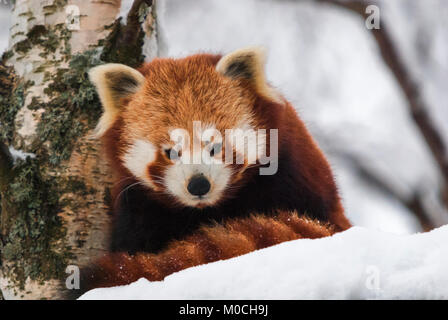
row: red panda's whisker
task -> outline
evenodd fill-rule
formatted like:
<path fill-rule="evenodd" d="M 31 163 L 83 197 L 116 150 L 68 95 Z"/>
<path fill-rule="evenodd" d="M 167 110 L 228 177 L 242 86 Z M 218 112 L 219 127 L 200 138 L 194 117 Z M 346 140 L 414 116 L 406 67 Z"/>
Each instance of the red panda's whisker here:
<path fill-rule="evenodd" d="M 151 178 L 157 178 L 162 180 L 166 179 L 164 177 L 156 175 L 150 175 Z"/>
<path fill-rule="evenodd" d="M 115 204 L 113 205 L 116 205 L 116 201 L 118 201 L 123 193 L 127 191 L 131 188 L 137 185 L 143 185 L 143 183 L 141 182 L 137 182 L 135 183 L 134 183 L 128 186 L 119 193 L 115 201 Z"/>
<path fill-rule="evenodd" d="M 165 186 L 165 182 L 162 180 L 153 180 L 154 183 L 159 184 L 163 186 Z"/>
<path fill-rule="evenodd" d="M 134 178 L 133 176 L 130 176 L 123 178 L 118 181 L 114 183 L 114 187 L 115 186 L 128 179 L 134 179 Z"/>

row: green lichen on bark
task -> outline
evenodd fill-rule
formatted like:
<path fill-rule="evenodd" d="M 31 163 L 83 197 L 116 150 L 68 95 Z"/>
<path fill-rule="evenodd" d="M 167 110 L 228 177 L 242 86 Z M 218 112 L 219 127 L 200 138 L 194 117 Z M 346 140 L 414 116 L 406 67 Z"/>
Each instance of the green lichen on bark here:
<path fill-rule="evenodd" d="M 45 102 L 35 97 L 27 107 L 31 110 L 39 110 L 40 116 L 34 141 L 26 151 L 35 153 L 36 157 L 18 161 L 14 166 L 14 174 L 7 189 L 0 190 L 2 203 L 0 215 L 8 215 L 8 223 L 2 226 L 0 246 L 1 258 L 7 262 L 2 265 L 3 271 L 19 288 L 23 288 L 26 278 L 41 281 L 63 277 L 66 265 L 71 257 L 71 249 L 65 242 L 66 231 L 62 221 L 58 215 L 65 206 L 74 209 L 80 204 L 70 202 L 70 197 L 65 197 L 66 194 L 76 194 L 84 197 L 96 191 L 86 186 L 85 182 L 74 176 L 62 177 L 58 173 L 62 172 L 78 142 L 91 129 L 95 126 L 101 113 L 101 105 L 94 87 L 88 78 L 88 71 L 94 66 L 108 62 L 117 62 L 136 67 L 142 63 L 144 58 L 142 53 L 143 35 L 141 27 L 129 45 L 123 35 L 123 27 L 119 21 L 112 25 L 113 31 L 108 38 L 99 42 L 97 48 L 72 56 L 69 44 L 71 33 L 62 25 L 50 26 L 36 25 L 26 34 L 27 38 L 14 46 L 13 50 L 3 57 L 6 61 L 15 54 L 17 59 L 24 58 L 30 49 L 39 48 L 42 56 L 60 53 L 60 62 L 47 57 L 53 64 L 42 66 L 32 72 L 44 72 L 45 93 L 48 98 Z M 28 87 L 31 83 L 25 84 L 15 80 L 10 84 L 5 80 L 14 75 L 12 69 L 5 67 L 0 69 L 0 138 L 10 145 L 14 145 L 15 119 L 18 111 L 23 107 Z M 50 15 L 66 0 L 61 0 L 43 9 Z M 106 192 L 104 201 L 110 201 L 110 195 Z M 68 62 L 68 67 L 61 67 L 63 61 Z M 56 67 L 56 71 L 48 72 L 52 67 Z M 129 34 L 129 28 L 125 28 Z"/>
<path fill-rule="evenodd" d="M 58 214 L 64 206 L 73 206 L 63 196 L 69 193 L 85 195 L 95 191 L 86 188 L 84 182 L 75 177 L 62 178 L 57 173 L 63 171 L 62 161 L 69 158 L 76 142 L 80 138 L 94 125 L 99 116 L 101 108 L 94 89 L 87 78 L 87 71 L 93 66 L 100 62 L 94 51 L 72 56 L 68 45 L 69 33 L 57 26 L 52 30 L 58 30 L 58 35 L 65 35 L 59 39 L 50 33 L 48 27 L 36 26 L 28 34 L 30 47 L 37 46 L 44 52 L 61 52 L 66 60 L 70 60 L 69 67 L 64 69 L 58 68 L 56 74 L 51 76 L 45 93 L 50 97 L 49 103 L 41 103 L 34 99 L 28 109 L 42 108 L 44 112 L 38 126 L 35 141 L 28 151 L 36 153 L 36 157 L 18 161 L 13 168 L 12 178 L 7 187 L 0 190 L 2 203 L 0 214 L 3 215 L 0 233 L 3 237 L 0 246 L 1 257 L 0 263 L 4 275 L 17 287 L 23 290 L 26 279 L 41 281 L 57 278 L 62 278 L 67 262 L 70 257 L 70 248 L 64 242 L 66 231 Z M 3 62 L 0 66 L 0 138 L 4 141 L 13 146 L 17 112 L 24 106 L 26 93 L 31 83 L 24 84 L 17 80 L 11 67 L 6 67 Z M 9 53 L 4 60 L 12 57 Z"/>
<path fill-rule="evenodd" d="M 17 53 L 22 56 L 26 55 L 32 48 L 40 48 L 42 52 L 38 55 L 45 58 L 50 54 L 54 54 L 63 47 L 64 53 L 68 53 L 69 49 L 68 41 L 72 33 L 66 28 L 65 24 L 58 24 L 53 26 L 36 25 L 25 34 L 26 38 L 16 43 L 12 49 Z M 61 40 L 64 41 L 63 46 L 61 46 Z"/>
<path fill-rule="evenodd" d="M 14 166 L 12 179 L 7 190 L 2 195 L 9 203 L 9 225 L 3 227 L 2 233 L 6 233 L 5 244 L 2 249 L 2 260 L 7 261 L 2 267 L 5 275 L 22 290 L 27 278 L 40 281 L 62 276 L 67 262 L 70 257 L 70 248 L 66 246 L 63 241 L 66 232 L 58 213 L 63 204 L 60 200 L 62 191 L 60 179 L 52 177 L 38 159 L 29 157 L 25 160 L 21 160 Z"/>
<path fill-rule="evenodd" d="M 70 57 L 69 68 L 59 68 L 56 74 L 46 74 L 45 78 L 50 82 L 45 92 L 52 100 L 44 104 L 35 99 L 29 108 L 37 110 L 41 109 L 45 110 L 38 125 L 38 138 L 37 145 L 47 142 L 51 143 L 48 151 L 49 161 L 54 166 L 69 158 L 75 145 L 73 142 L 95 126 L 101 113 L 101 105 L 93 85 L 88 78 L 88 72 L 92 67 L 105 63 L 122 63 L 134 67 L 140 66 L 144 60 L 142 50 L 144 34 L 139 25 L 139 30 L 131 40 L 124 34 L 129 33 L 129 29 L 122 25 L 119 18 L 115 23 L 107 27 L 112 30 L 107 38 L 99 41 L 97 47 L 102 50 L 94 49 Z"/>
<path fill-rule="evenodd" d="M 69 64 L 69 68 L 59 68 L 55 74 L 51 74 L 51 80 L 44 92 L 50 98 L 50 102 L 42 103 L 35 98 L 29 107 L 32 110 L 44 110 L 41 116 L 37 129 L 37 139 L 34 147 L 41 156 L 46 157 L 51 165 L 58 165 L 63 161 L 69 159 L 77 140 L 86 134 L 86 132 L 94 127 L 101 113 L 101 106 L 94 87 L 90 82 L 88 78 L 88 71 L 93 67 L 101 63 L 96 49 L 72 56 Z M 44 143 L 49 143 L 49 148 L 41 148 Z"/>
<path fill-rule="evenodd" d="M 52 4 L 48 4 L 43 6 L 45 16 L 51 15 L 57 12 L 62 9 L 67 5 L 68 1 L 66 0 L 54 0 Z"/>
<path fill-rule="evenodd" d="M 13 71 L 13 68 L 5 66 L 2 60 L 0 63 L 0 138 L 7 143 L 11 142 L 14 130 L 14 121 L 17 113 L 24 103 L 24 84 L 17 85 L 16 77 Z"/>
<path fill-rule="evenodd" d="M 0 214 L 7 214 L 9 219 L 1 219 L 0 265 L 4 276 L 7 276 L 15 288 L 23 289 L 27 278 L 42 282 L 46 280 L 63 277 L 65 268 L 71 257 L 71 247 L 66 244 L 65 239 L 66 231 L 59 213 L 63 207 L 79 208 L 79 204 L 72 204 L 70 198 L 64 198 L 64 194 L 77 194 L 83 196 L 96 192 L 86 186 L 84 182 L 76 177 L 62 177 L 36 158 L 27 157 L 26 159 L 18 160 L 11 169 L 7 182 L 2 180 L 0 186 L 2 205 Z M 2 174 L 0 178 L 5 178 Z"/>

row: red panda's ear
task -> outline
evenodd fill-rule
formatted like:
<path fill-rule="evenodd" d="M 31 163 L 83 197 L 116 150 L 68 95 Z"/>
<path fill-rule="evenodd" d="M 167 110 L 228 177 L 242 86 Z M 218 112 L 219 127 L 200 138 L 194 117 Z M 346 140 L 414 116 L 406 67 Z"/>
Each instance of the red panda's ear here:
<path fill-rule="evenodd" d="M 145 79 L 143 75 L 138 71 L 125 65 L 119 64 L 104 64 L 91 69 L 89 73 L 89 77 L 91 81 L 96 87 L 99 96 L 104 110 L 103 114 L 96 128 L 96 134 L 99 136 L 103 135 L 105 131 L 107 131 L 114 122 L 121 109 L 120 103 L 122 98 L 126 98 L 137 92 L 143 84 Z"/>
<path fill-rule="evenodd" d="M 278 95 L 266 82 L 265 70 L 265 50 L 261 47 L 249 47 L 241 49 L 235 51 L 222 57 L 216 65 L 216 70 L 225 76 L 235 79 L 246 79 L 251 81 L 256 91 L 260 94 L 275 101 L 279 101 L 280 99 Z"/>

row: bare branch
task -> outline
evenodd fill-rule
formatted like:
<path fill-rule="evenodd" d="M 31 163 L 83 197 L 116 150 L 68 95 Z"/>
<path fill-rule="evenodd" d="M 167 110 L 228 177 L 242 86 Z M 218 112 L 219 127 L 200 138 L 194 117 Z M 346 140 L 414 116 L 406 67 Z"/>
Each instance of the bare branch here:
<path fill-rule="evenodd" d="M 146 4 L 148 6 L 152 6 L 153 0 L 135 0 L 127 16 L 127 22 L 123 29 L 121 34 L 118 40 L 118 45 L 131 45 L 129 44 L 135 45 L 137 42 L 142 31 L 141 28 L 141 23 L 139 18 L 139 14 L 140 8 L 142 4 Z"/>
<path fill-rule="evenodd" d="M 431 119 L 428 112 L 429 108 L 425 103 L 422 97 L 418 83 L 413 77 L 406 65 L 403 63 L 398 51 L 389 33 L 384 21 L 381 21 L 381 28 L 371 30 L 380 49 L 384 61 L 390 69 L 404 93 L 407 99 L 409 110 L 414 121 L 419 129 L 431 151 L 431 152 L 437 163 L 442 174 L 445 189 L 443 197 L 446 207 L 448 207 L 448 148 L 442 136 Z M 316 0 L 319 2 L 333 4 L 350 10 L 366 18 L 366 9 L 369 4 L 364 1 L 324 0 Z"/>
<path fill-rule="evenodd" d="M 143 26 L 142 19 L 145 14 L 147 14 L 149 8 L 153 9 L 154 1 L 150 0 L 134 0 L 131 8 L 127 16 L 126 25 L 122 24 L 121 19 L 117 19 L 111 27 L 111 32 L 105 40 L 101 58 L 105 61 L 109 62 L 122 63 L 134 67 L 139 67 L 144 60 L 143 48 L 144 42 L 144 38 L 149 36 Z"/>
<path fill-rule="evenodd" d="M 358 171 L 360 177 L 378 190 L 398 201 L 410 211 L 418 220 L 424 231 L 428 231 L 438 227 L 432 218 L 430 212 L 427 211 L 423 203 L 423 196 L 421 192 L 417 191 L 412 194 L 412 196 L 408 197 L 404 195 L 395 188 L 389 183 L 383 179 L 365 164 L 366 162 L 351 154 L 344 152 L 338 152 L 337 155 L 349 161 L 353 167 Z"/>

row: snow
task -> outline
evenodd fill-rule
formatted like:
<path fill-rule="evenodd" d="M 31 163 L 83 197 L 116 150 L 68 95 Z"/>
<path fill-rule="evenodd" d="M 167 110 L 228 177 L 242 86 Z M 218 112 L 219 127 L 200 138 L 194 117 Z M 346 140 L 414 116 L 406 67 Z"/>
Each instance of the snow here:
<path fill-rule="evenodd" d="M 24 160 L 28 157 L 35 158 L 36 155 L 33 153 L 27 153 L 21 150 L 17 150 L 11 146 L 9 147 L 9 151 L 12 157 L 13 157 L 13 161 L 15 162 L 20 159 L 20 160 Z"/>
<path fill-rule="evenodd" d="M 145 279 L 141 279 L 127 286 L 97 289 L 88 292 L 79 299 L 319 299 L 448 299 L 448 225 L 426 233 L 410 235 L 398 235 L 357 227 L 331 237 L 314 240 L 301 239 L 284 243 L 228 260 L 217 262 L 188 269 L 168 276 L 164 281 L 150 282 Z"/>
<path fill-rule="evenodd" d="M 121 23 L 124 25 L 126 25 L 127 21 L 127 16 L 131 8 L 134 1 L 135 0 L 121 0 L 120 10 L 116 18 L 117 19 L 122 18 Z"/>

